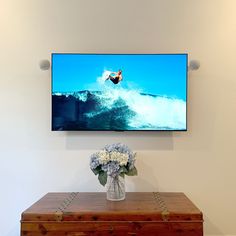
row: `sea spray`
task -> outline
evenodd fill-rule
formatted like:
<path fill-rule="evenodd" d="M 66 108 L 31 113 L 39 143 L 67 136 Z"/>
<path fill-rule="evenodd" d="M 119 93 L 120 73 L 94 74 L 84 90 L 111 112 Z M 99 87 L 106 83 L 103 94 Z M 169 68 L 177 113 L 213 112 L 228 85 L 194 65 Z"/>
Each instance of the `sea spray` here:
<path fill-rule="evenodd" d="M 98 84 L 103 85 L 109 76 L 112 72 L 113 71 L 105 70 L 104 70 L 102 74 L 102 76 L 98 77 L 97 80 Z"/>

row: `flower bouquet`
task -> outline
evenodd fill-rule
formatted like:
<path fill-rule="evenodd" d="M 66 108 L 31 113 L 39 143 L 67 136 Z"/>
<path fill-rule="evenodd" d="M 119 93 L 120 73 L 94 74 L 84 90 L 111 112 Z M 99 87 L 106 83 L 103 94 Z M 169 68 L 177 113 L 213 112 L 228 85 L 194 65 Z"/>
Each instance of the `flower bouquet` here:
<path fill-rule="evenodd" d="M 125 197 L 125 184 L 124 179 L 125 175 L 132 176 L 137 175 L 137 170 L 135 166 L 134 167 L 136 153 L 134 153 L 125 145 L 120 143 L 116 143 L 118 144 L 107 145 L 100 151 L 95 153 L 91 155 L 90 160 L 90 167 L 94 174 L 98 176 L 98 180 L 104 187 L 107 183 L 107 200 L 123 200 Z"/>

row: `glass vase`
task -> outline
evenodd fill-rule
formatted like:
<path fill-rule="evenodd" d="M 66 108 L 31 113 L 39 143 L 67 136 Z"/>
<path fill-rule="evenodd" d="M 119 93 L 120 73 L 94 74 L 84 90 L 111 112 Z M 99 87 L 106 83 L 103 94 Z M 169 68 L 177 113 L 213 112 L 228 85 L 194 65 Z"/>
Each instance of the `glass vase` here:
<path fill-rule="evenodd" d="M 113 176 L 108 175 L 107 180 L 107 186 L 106 184 L 107 192 L 107 200 L 114 201 L 120 201 L 125 199 L 125 178 L 119 175 Z"/>

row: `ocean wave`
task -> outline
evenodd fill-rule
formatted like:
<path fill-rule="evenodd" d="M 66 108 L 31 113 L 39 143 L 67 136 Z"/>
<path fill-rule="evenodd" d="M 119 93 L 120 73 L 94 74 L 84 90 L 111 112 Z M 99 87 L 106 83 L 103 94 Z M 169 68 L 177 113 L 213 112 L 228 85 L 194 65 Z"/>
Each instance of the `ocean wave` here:
<path fill-rule="evenodd" d="M 129 121 L 129 126 L 133 128 L 140 129 L 144 128 L 149 129 L 167 128 L 174 129 L 184 129 L 186 125 L 185 123 L 186 115 L 186 102 L 180 99 L 172 98 L 142 94 L 138 91 L 122 89 L 111 89 L 102 93 L 97 96 L 104 108 L 110 109 L 114 106 L 115 102 L 120 99 L 136 114 Z"/>
<path fill-rule="evenodd" d="M 127 129 L 132 130 L 172 130 L 170 129 L 179 130 L 186 129 L 186 102 L 180 99 L 173 98 L 140 93 L 140 91 L 133 90 L 129 90 L 122 88 L 115 88 L 107 87 L 102 91 L 79 91 L 69 95 L 73 97 L 78 101 L 81 102 L 78 108 L 80 118 L 83 113 L 84 122 L 89 123 L 90 126 L 103 126 L 102 122 L 106 123 L 107 129 L 117 129 L 117 128 L 125 130 Z M 66 92 L 64 96 L 69 97 Z M 115 121 L 115 127 L 113 127 Z M 122 125 L 118 124 L 122 123 Z"/>

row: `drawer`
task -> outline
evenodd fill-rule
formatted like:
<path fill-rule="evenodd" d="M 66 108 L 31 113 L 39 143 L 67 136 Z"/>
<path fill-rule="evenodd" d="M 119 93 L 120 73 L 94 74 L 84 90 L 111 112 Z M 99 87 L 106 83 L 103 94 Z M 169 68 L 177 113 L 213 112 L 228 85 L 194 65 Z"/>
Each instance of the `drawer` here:
<path fill-rule="evenodd" d="M 93 235 L 97 236 L 101 235 L 105 236 L 110 235 L 120 235 L 124 236 L 127 235 L 132 236 L 130 235 L 145 236 L 143 235 L 152 236 L 202 236 L 202 223 L 198 222 L 121 222 L 123 221 L 117 222 L 110 221 L 106 222 L 93 222 L 88 221 L 86 222 L 34 222 L 22 222 L 21 231 L 21 236 L 72 236 Z"/>

